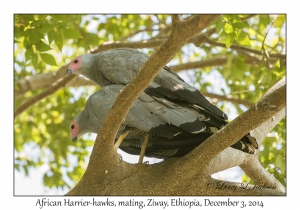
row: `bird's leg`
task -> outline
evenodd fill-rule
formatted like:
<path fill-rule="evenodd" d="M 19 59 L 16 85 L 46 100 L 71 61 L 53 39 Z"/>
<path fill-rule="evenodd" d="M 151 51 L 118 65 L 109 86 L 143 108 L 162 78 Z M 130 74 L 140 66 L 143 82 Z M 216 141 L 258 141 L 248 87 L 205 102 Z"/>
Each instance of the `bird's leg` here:
<path fill-rule="evenodd" d="M 142 163 L 143 159 L 144 158 L 147 145 L 149 137 L 150 136 L 146 135 L 144 141 L 143 140 L 143 145 L 142 145 L 139 159 L 138 163 Z"/>
<path fill-rule="evenodd" d="M 124 134 L 120 135 L 120 136 L 117 141 L 114 145 L 114 150 L 117 150 L 118 149 L 120 145 L 128 134 L 130 132 L 128 131 L 127 130 Z"/>

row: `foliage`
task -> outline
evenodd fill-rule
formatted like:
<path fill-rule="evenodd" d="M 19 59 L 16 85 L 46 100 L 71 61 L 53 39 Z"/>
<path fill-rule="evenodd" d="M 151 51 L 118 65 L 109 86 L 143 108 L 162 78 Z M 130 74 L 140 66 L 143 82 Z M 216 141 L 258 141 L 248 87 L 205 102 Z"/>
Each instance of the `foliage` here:
<path fill-rule="evenodd" d="M 285 57 L 275 55 L 285 53 L 285 32 L 286 20 L 284 15 L 253 15 L 234 15 L 222 15 L 207 31 L 215 28 L 215 32 L 209 37 L 210 41 L 197 46 L 191 43 L 185 45 L 172 61 L 173 65 L 226 56 L 228 61 L 223 65 L 216 65 L 193 69 L 193 83 L 201 90 L 230 96 L 255 103 L 265 92 L 286 74 Z M 170 15 L 41 15 L 15 15 L 14 33 L 15 49 L 15 63 L 14 78 L 16 82 L 24 77 L 55 71 L 59 67 L 69 62 L 74 56 L 91 51 L 103 43 L 120 41 L 131 42 L 167 37 L 171 30 L 165 30 L 171 27 Z M 82 87 L 78 88 L 63 88 L 52 95 L 32 106 L 15 119 L 14 129 L 15 133 L 15 168 L 29 175 L 29 169 L 48 165 L 48 170 L 44 176 L 44 184 L 49 187 L 72 187 L 81 177 L 87 164 L 88 150 L 93 144 L 93 140 L 89 137 L 75 144 L 71 142 L 68 126 L 75 115 L 83 108 L 87 98 L 92 93 L 100 87 Z M 259 157 L 262 165 L 284 185 L 286 174 L 285 164 L 286 152 L 285 121 L 282 121 L 265 139 Z M 244 105 L 220 101 L 216 104 L 227 112 L 236 112 L 240 114 L 247 109 Z M 39 89 L 30 91 L 15 99 L 15 108 L 31 97 L 43 91 Z M 219 75 L 219 80 L 211 82 L 204 78 L 212 74 Z M 142 49 L 150 54 L 155 50 L 155 48 Z M 15 82 L 15 90 L 19 88 Z M 254 53 L 250 50 L 255 50 L 258 54 Z M 248 180 L 245 176 L 242 180 Z"/>

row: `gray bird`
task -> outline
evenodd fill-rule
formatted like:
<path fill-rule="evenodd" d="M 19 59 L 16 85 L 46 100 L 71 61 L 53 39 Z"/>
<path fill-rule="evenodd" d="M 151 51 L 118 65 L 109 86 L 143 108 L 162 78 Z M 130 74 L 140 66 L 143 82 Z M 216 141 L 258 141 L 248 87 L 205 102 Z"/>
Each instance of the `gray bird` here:
<path fill-rule="evenodd" d="M 185 155 L 212 135 L 218 130 L 226 124 L 223 121 L 215 117 L 205 110 L 196 106 L 192 107 L 184 103 L 180 104 L 167 100 L 153 97 L 143 92 L 134 103 L 128 113 L 125 120 L 120 127 L 117 133 L 115 141 L 115 149 L 119 148 L 127 153 L 136 155 L 141 154 L 140 163 L 144 155 L 150 157 L 160 158 L 179 157 Z M 117 96 L 124 87 L 123 85 L 110 85 L 103 88 L 90 96 L 83 111 L 78 114 L 73 120 L 70 125 L 70 133 L 74 142 L 82 135 L 90 132 L 97 133 L 110 110 Z M 250 135 L 249 134 L 230 147 L 252 154 L 256 151 L 255 149 L 249 142 Z"/>
<path fill-rule="evenodd" d="M 148 59 L 148 55 L 138 50 L 127 48 L 122 48 L 120 49 L 115 49 L 102 52 L 95 54 L 87 54 L 81 55 L 72 60 L 68 66 L 67 73 L 81 74 L 102 87 L 113 84 L 118 84 L 125 85 L 129 83 Z M 197 89 L 189 85 L 172 70 L 169 67 L 165 66 L 158 74 L 147 89 L 144 92 L 151 96 L 163 99 L 164 98 L 176 102 L 183 102 L 198 105 L 214 116 L 220 118 L 224 121 L 228 119 L 226 114 L 207 100 Z"/>

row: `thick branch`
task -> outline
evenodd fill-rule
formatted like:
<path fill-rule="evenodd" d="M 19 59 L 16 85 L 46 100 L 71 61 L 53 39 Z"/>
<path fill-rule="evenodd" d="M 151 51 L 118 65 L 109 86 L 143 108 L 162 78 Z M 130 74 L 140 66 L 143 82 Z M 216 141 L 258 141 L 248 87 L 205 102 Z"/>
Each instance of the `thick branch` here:
<path fill-rule="evenodd" d="M 262 166 L 258 160 L 257 156 L 253 156 L 248 158 L 247 158 L 245 162 L 240 165 L 240 166 L 245 173 L 255 182 L 255 184 L 262 186 L 266 186 L 268 188 L 274 189 L 278 191 L 285 192 L 286 190 L 284 186 L 272 175 L 267 171 Z"/>
<path fill-rule="evenodd" d="M 257 127 L 266 121 L 270 119 L 285 107 L 286 101 L 286 87 L 284 84 L 282 87 L 282 81 L 281 81 L 274 85 L 274 91 L 265 95 L 259 102 L 244 113 L 225 126 L 225 127 L 209 138 L 192 152 L 188 154 L 179 161 L 181 165 L 177 170 L 186 170 L 191 165 L 199 166 L 200 160 L 208 163 L 226 148 L 233 144 L 239 140 L 251 130 Z M 213 150 L 208 148 L 214 148 Z M 223 137 L 226 136 L 226 139 Z"/>
<path fill-rule="evenodd" d="M 214 158 L 209 165 L 208 174 L 211 174 L 239 165 L 244 171 L 257 185 L 264 186 L 274 189 L 278 191 L 285 192 L 285 187 L 272 175 L 264 169 L 258 161 L 258 153 L 254 155 L 247 154 L 234 149 L 229 147 L 223 151 Z M 255 129 L 251 131 L 251 135 L 255 138 L 260 146 L 265 137 L 269 132 L 272 129 L 285 117 L 285 108 L 280 111 L 280 112 L 270 119 Z"/>
<path fill-rule="evenodd" d="M 237 150 L 230 147 L 229 147 L 220 153 L 210 162 L 208 170 L 208 174 L 213 174 L 226 169 L 244 164 L 247 160 L 248 158 L 257 157 L 256 155 L 254 156 Z M 260 146 L 262 142 L 266 135 L 286 116 L 285 108 L 284 108 L 277 114 L 250 132 L 253 137 L 255 137 Z M 247 175 L 251 178 L 252 178 L 250 174 Z"/>
<path fill-rule="evenodd" d="M 41 93 L 29 99 L 25 102 L 22 104 L 15 110 L 14 115 L 15 118 L 35 103 L 52 94 L 62 87 L 64 87 L 66 83 L 70 81 L 74 78 L 75 78 L 75 75 L 69 75 L 71 76 L 66 75 L 66 76 L 60 79 L 55 83 L 53 84 L 47 89 Z"/>
<path fill-rule="evenodd" d="M 178 22 L 181 21 L 180 15 L 174 15 L 176 14 L 172 15 L 172 22 L 173 24 Z"/>
<path fill-rule="evenodd" d="M 59 79 L 66 75 L 67 65 L 64 65 L 54 72 L 51 72 L 43 74 L 38 74 L 30 76 L 26 76 L 25 78 L 20 79 L 16 82 L 17 86 L 18 84 L 19 90 L 15 90 L 15 98 L 29 91 L 37 90 L 38 89 L 45 88 L 50 86 Z"/>
<path fill-rule="evenodd" d="M 261 196 L 280 195 L 284 197 L 285 193 L 270 189 L 266 188 L 266 189 L 255 185 L 251 185 L 246 183 L 238 183 L 220 180 L 209 178 L 207 181 L 207 186 L 206 184 L 207 190 L 207 194 L 205 195 L 221 195 L 234 196 L 238 195 L 241 196 Z M 197 187 L 197 185 L 193 183 L 192 182 L 191 187 Z M 198 182 L 200 181 L 196 179 Z"/>

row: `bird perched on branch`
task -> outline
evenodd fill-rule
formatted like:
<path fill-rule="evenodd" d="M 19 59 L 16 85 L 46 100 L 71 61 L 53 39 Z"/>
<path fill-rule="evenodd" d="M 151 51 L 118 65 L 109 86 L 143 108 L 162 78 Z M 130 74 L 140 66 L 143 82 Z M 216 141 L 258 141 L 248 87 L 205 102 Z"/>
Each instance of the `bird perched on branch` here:
<path fill-rule="evenodd" d="M 171 157 L 182 156 L 188 153 L 225 125 L 224 120 L 214 116 L 202 108 L 192 107 L 184 103 L 180 104 L 174 103 L 168 100 L 153 97 L 143 92 L 134 103 L 127 115 L 125 120 L 121 125 L 116 136 L 115 143 L 115 150 L 120 146 L 120 149 L 130 154 L 141 154 L 140 163 L 144 155 L 150 157 L 161 158 L 165 159 Z M 103 88 L 90 96 L 83 111 L 78 114 L 73 120 L 70 125 L 70 133 L 74 142 L 82 135 L 89 132 L 98 133 L 116 98 L 120 92 L 125 87 L 122 85 L 110 85 Z M 252 154 L 255 152 L 255 148 L 248 139 L 253 138 L 249 134 L 230 147 Z"/>
<path fill-rule="evenodd" d="M 129 48 L 121 48 L 106 51 L 95 54 L 85 54 L 77 57 L 70 62 L 67 71 L 68 74 L 74 73 L 75 74 L 80 74 L 86 77 L 102 87 L 113 84 L 127 85 L 133 79 L 144 64 L 148 60 L 149 56 L 141 51 Z M 157 75 L 149 86 L 144 92 L 151 96 L 154 96 L 158 98 L 164 98 L 176 102 L 183 102 L 200 106 L 208 112 L 224 120 L 224 121 L 228 119 L 226 114 L 207 100 L 197 89 L 189 85 L 172 70 L 169 67 L 165 66 Z"/>

